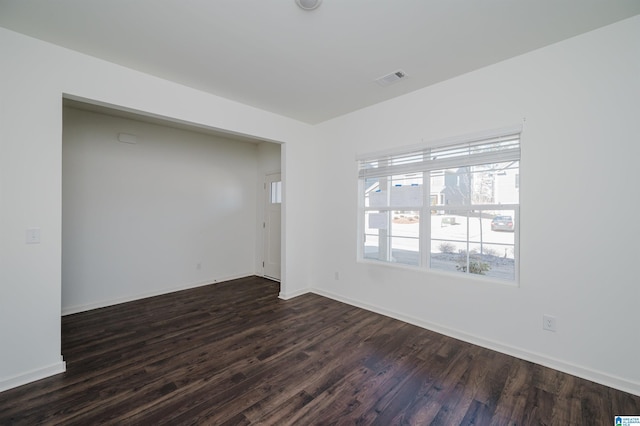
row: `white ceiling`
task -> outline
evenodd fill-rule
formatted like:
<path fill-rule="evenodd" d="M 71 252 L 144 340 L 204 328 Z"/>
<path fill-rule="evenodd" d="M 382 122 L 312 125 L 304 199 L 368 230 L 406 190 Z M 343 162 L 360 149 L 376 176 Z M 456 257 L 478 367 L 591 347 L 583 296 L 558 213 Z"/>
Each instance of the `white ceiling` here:
<path fill-rule="evenodd" d="M 635 15 L 640 14 L 640 0 L 326 0 L 314 11 L 304 11 L 289 0 L 0 0 L 0 26 L 239 102 L 313 124 L 398 96 Z M 389 87 L 380 87 L 374 80 L 398 69 L 404 70 L 409 77 Z"/>

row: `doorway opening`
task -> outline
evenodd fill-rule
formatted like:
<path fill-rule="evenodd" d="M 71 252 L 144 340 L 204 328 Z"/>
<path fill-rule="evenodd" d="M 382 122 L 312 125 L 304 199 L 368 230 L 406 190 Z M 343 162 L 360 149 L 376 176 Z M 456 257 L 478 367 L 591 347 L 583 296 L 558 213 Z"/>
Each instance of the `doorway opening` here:
<path fill-rule="evenodd" d="M 62 314 L 66 315 L 137 299 L 260 273 L 256 263 L 263 260 L 262 228 L 263 214 L 255 207 L 264 205 L 262 186 L 266 170 L 281 170 L 281 144 L 160 117 L 76 99 L 65 99 L 63 103 L 63 140 Z"/>
<path fill-rule="evenodd" d="M 263 276 L 280 282 L 281 276 L 281 217 L 282 195 L 282 189 L 281 172 L 266 174 L 264 187 L 265 191 L 265 212 L 263 226 L 264 231 L 263 268 Z"/>

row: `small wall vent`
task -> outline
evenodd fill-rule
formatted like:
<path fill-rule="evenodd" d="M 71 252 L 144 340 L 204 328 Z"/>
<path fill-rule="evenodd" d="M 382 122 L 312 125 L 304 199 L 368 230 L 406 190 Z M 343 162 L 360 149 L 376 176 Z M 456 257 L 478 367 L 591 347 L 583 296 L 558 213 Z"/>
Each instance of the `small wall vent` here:
<path fill-rule="evenodd" d="M 384 86 L 388 86 L 397 82 L 407 77 L 407 74 L 402 70 L 398 70 L 379 78 L 375 80 L 379 85 Z"/>
<path fill-rule="evenodd" d="M 137 137 L 134 135 L 122 133 L 118 133 L 118 141 L 124 143 L 132 144 L 136 144 L 137 142 Z"/>

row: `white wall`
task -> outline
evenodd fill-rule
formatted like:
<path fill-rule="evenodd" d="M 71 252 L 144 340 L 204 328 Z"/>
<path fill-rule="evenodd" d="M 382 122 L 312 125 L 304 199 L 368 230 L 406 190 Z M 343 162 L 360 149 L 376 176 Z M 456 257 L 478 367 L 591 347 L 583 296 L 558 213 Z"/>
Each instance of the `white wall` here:
<path fill-rule="evenodd" d="M 255 274 L 257 181 L 262 179 L 258 172 L 258 144 L 225 139 L 189 131 L 64 107 L 63 131 L 62 314 L 71 313 L 189 287 Z M 128 144 L 117 141 L 120 133 L 135 135 L 138 143 Z"/>
<path fill-rule="evenodd" d="M 284 214 L 294 217 L 306 209 L 307 175 L 306 161 L 308 148 L 316 136 L 311 126 L 61 48 L 0 28 L 0 156 L 0 342 L 0 391 L 64 370 L 60 347 L 62 213 L 62 164 L 62 98 L 64 93 L 74 98 L 156 115 L 270 141 L 282 142 L 288 160 L 283 163 L 283 174 L 292 180 L 285 189 Z M 299 292 L 308 287 L 307 275 L 308 265 L 307 254 L 296 249 L 307 242 L 307 229 L 295 220 L 284 225 L 284 253 L 298 261 L 285 263 L 280 291 L 283 296 Z M 39 226 L 42 237 L 41 244 L 25 244 L 25 229 Z"/>
<path fill-rule="evenodd" d="M 323 141 L 316 165 L 331 164 L 327 170 L 317 166 L 313 185 L 315 211 L 311 279 L 317 292 L 395 316 L 457 337 L 639 394 L 640 386 L 638 319 L 640 288 L 636 266 L 640 227 L 635 213 L 640 207 L 636 192 L 640 106 L 640 16 L 395 99 L 319 125 Z M 450 275 L 356 263 L 357 177 L 355 155 L 519 124 L 523 121 L 521 175 L 521 281 L 519 287 L 477 281 Z M 557 333 L 542 330 L 542 314 L 557 316 Z"/>

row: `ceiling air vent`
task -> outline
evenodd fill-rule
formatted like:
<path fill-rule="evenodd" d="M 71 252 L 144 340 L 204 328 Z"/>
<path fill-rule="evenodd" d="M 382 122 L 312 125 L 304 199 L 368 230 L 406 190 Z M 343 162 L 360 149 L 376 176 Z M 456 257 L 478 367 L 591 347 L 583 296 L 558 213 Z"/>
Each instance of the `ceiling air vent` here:
<path fill-rule="evenodd" d="M 379 78 L 375 80 L 379 85 L 384 86 L 388 86 L 397 82 L 407 77 L 406 73 L 402 70 L 398 70 Z"/>

